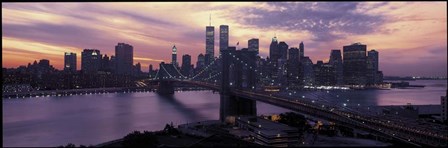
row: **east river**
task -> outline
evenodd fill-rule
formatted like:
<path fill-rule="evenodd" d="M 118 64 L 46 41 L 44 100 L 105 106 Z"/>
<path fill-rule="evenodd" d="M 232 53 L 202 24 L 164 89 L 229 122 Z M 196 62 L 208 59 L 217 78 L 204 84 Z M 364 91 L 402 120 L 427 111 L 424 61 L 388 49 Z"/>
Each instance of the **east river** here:
<path fill-rule="evenodd" d="M 151 92 L 119 93 L 84 95 L 71 96 L 10 99 L 3 99 L 3 147 L 46 146 L 58 146 L 73 143 L 77 145 L 94 145 L 123 137 L 130 132 L 137 130 L 162 130 L 165 124 L 173 122 L 174 125 L 205 120 L 219 120 L 219 94 L 211 91 L 185 91 L 176 93 L 171 97 L 163 97 Z M 340 96 L 339 98 L 350 100 L 349 104 L 376 105 L 404 105 L 408 103 L 417 105 L 432 104 L 440 104 L 440 96 L 446 94 L 447 80 L 418 80 L 410 81 L 410 85 L 423 85 L 427 87 L 421 88 L 378 90 L 367 90 L 340 92 L 332 91 L 328 93 L 324 91 L 317 91 L 296 92 L 302 95 L 312 98 L 313 94 L 324 95 L 328 94 Z M 257 102 L 257 114 L 283 113 L 289 110 L 259 102 Z"/>

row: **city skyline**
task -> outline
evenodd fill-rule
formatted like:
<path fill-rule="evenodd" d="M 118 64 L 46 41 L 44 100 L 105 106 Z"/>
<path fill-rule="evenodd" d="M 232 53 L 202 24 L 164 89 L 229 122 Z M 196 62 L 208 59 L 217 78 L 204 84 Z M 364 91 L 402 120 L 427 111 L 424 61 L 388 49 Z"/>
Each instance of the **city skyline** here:
<path fill-rule="evenodd" d="M 430 76 L 446 76 L 447 71 L 446 40 L 446 2 L 406 3 L 374 3 L 370 2 L 354 3 L 323 3 L 316 3 L 187 3 L 183 4 L 167 3 L 47 3 L 20 3 L 2 3 L 2 41 L 6 43 L 2 45 L 2 67 L 13 68 L 42 59 L 49 59 L 55 68 L 62 70 L 64 63 L 64 52 L 72 52 L 81 55 L 82 50 L 91 48 L 100 50 L 102 54 L 114 55 L 114 47 L 117 43 L 126 42 L 134 47 L 134 64 L 140 62 L 142 66 L 142 71 L 147 71 L 150 63 L 158 69 L 158 63 L 171 61 L 170 55 L 171 48 L 175 43 L 179 55 L 191 54 L 191 63 L 196 63 L 199 53 L 205 54 L 205 29 L 209 24 L 209 16 L 211 15 L 211 26 L 214 26 L 215 48 L 215 57 L 219 52 L 219 25 L 229 25 L 229 46 L 233 46 L 240 41 L 240 48 L 248 47 L 247 41 L 253 38 L 259 38 L 260 55 L 264 58 L 269 55 L 269 47 L 272 37 L 276 36 L 279 42 L 284 41 L 291 47 L 298 47 L 300 42 L 305 42 L 305 56 L 309 56 L 314 63 L 319 60 L 328 61 L 332 49 L 340 49 L 355 42 L 360 42 L 367 45 L 367 50 L 375 49 L 380 52 L 379 67 L 386 75 L 394 75 L 405 76 L 411 75 Z M 78 71 L 81 65 L 81 56 L 77 57 Z M 159 13 L 167 14 L 162 18 Z M 205 7 L 197 11 L 196 7 Z M 178 8 L 184 13 L 177 13 Z M 299 14 L 293 17 L 289 14 Z M 422 69 L 417 71 L 415 67 Z"/>

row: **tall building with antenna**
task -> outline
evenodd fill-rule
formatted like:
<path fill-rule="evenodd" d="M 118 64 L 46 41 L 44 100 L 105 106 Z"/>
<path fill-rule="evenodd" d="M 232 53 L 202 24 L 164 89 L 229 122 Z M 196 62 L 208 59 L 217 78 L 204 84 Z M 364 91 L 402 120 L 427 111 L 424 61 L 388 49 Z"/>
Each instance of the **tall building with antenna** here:
<path fill-rule="evenodd" d="M 214 30 L 214 26 L 211 26 L 211 15 L 210 13 L 209 22 L 209 26 L 206 26 L 206 49 L 205 53 L 209 55 L 209 60 L 207 61 L 211 61 L 210 62 L 214 60 L 214 43 L 215 37 Z M 210 63 L 205 63 L 208 64 Z"/>

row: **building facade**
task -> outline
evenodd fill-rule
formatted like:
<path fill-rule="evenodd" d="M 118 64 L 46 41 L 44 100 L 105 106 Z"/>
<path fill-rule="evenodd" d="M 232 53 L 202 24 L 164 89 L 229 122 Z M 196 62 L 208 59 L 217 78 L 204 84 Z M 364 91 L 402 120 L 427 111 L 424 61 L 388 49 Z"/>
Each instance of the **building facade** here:
<path fill-rule="evenodd" d="M 279 53 L 280 51 L 280 57 L 278 58 L 285 60 L 289 59 L 287 57 L 288 54 L 287 53 L 289 47 L 288 44 L 287 45 L 284 41 L 280 41 L 282 42 L 279 42 L 278 47 Z"/>
<path fill-rule="evenodd" d="M 64 59 L 64 71 L 69 72 L 75 73 L 77 69 L 77 62 L 76 53 L 71 53 L 65 52 Z"/>
<path fill-rule="evenodd" d="M 447 92 L 445 96 L 441 96 L 441 101 L 442 111 L 441 113 L 442 121 L 447 122 L 448 118 L 448 101 L 447 103 L 448 89 Z"/>
<path fill-rule="evenodd" d="M 276 37 L 273 37 L 270 45 L 269 52 L 270 61 L 276 63 L 277 63 L 277 61 L 280 57 L 281 55 L 279 50 L 278 49 L 278 41 Z"/>
<path fill-rule="evenodd" d="M 367 62 L 367 75 L 366 73 L 367 79 L 367 84 L 369 85 L 378 84 L 379 82 L 379 80 L 377 80 L 378 76 L 377 77 L 378 69 L 378 61 L 379 57 L 378 56 L 378 52 L 374 50 L 370 50 L 372 51 L 368 51 Z"/>
<path fill-rule="evenodd" d="M 363 86 L 367 84 L 367 78 L 366 74 L 367 70 L 367 61 L 366 52 L 367 46 L 360 43 L 353 43 L 355 44 L 344 46 L 343 47 L 343 65 L 344 81 L 346 85 L 354 85 Z"/>
<path fill-rule="evenodd" d="M 187 54 L 186 54 L 182 56 L 182 62 L 181 71 L 182 75 L 187 76 L 187 78 L 190 74 L 191 68 L 190 70 L 191 66 L 191 56 Z"/>
<path fill-rule="evenodd" d="M 299 133 L 298 129 L 281 123 L 276 122 L 261 118 L 249 116 L 239 116 L 234 120 L 237 126 L 244 130 L 250 131 L 250 136 L 253 137 L 255 143 L 266 146 L 273 147 L 288 147 L 298 143 L 299 141 Z"/>
<path fill-rule="evenodd" d="M 255 51 L 258 56 L 259 52 L 259 39 L 257 38 L 253 38 L 249 40 L 248 41 L 248 50 L 251 51 Z"/>
<path fill-rule="evenodd" d="M 220 52 L 222 50 L 226 50 L 229 45 L 229 29 L 228 25 L 220 25 L 220 42 L 219 40 L 220 47 L 219 45 L 220 49 L 219 48 Z"/>
<path fill-rule="evenodd" d="M 176 66 L 178 66 L 177 57 L 177 49 L 175 45 L 172 47 L 172 59 L 171 64 L 172 64 Z"/>
<path fill-rule="evenodd" d="M 214 60 L 214 46 L 215 48 L 214 44 L 215 38 L 214 30 L 214 26 L 206 26 L 206 49 L 205 53 L 211 55 L 209 58 L 209 60 Z"/>
<path fill-rule="evenodd" d="M 301 60 L 301 64 L 302 70 L 301 68 L 302 79 L 301 84 L 304 85 L 309 86 L 313 86 L 315 84 L 314 81 L 314 70 L 313 66 L 314 66 L 310 58 L 305 56 Z"/>
<path fill-rule="evenodd" d="M 99 50 L 95 49 L 84 49 L 81 56 L 81 69 L 83 72 L 84 73 L 95 73 L 100 69 L 102 57 Z"/>
<path fill-rule="evenodd" d="M 299 60 L 302 60 L 300 58 L 304 57 L 304 44 L 302 41 L 299 45 Z"/>
<path fill-rule="evenodd" d="M 125 43 L 118 43 L 115 47 L 115 51 L 116 69 L 116 73 L 122 75 L 132 75 L 133 65 L 133 46 L 130 45 Z"/>
<path fill-rule="evenodd" d="M 333 49 L 331 52 L 329 62 L 330 66 L 331 64 L 334 70 L 333 74 L 335 75 L 336 81 L 336 85 L 342 85 L 344 84 L 343 77 L 343 64 L 341 52 L 339 49 Z"/>

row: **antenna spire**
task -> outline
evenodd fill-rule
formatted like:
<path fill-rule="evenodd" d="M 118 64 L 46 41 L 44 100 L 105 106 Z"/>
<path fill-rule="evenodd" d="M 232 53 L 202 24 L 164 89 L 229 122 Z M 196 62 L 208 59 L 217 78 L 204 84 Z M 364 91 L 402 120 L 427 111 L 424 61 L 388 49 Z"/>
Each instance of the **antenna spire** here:
<path fill-rule="evenodd" d="M 209 21 L 209 26 L 211 26 L 211 14 L 210 12 Z"/>

